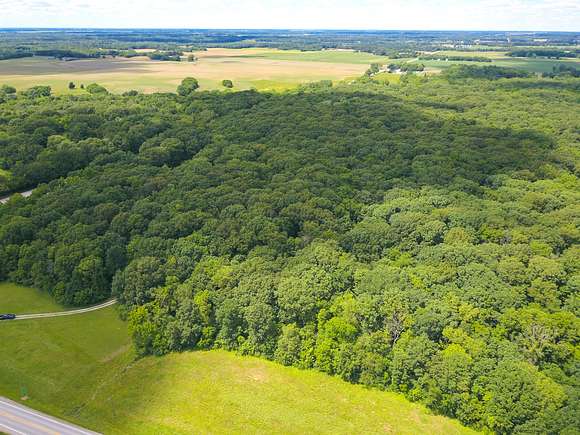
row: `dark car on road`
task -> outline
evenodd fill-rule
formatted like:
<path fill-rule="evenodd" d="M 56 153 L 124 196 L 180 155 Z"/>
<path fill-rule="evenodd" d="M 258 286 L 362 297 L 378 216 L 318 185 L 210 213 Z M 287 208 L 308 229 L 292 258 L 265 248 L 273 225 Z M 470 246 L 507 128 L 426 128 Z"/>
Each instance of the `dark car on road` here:
<path fill-rule="evenodd" d="M 0 314 L 0 320 L 10 320 L 15 319 L 16 315 L 14 314 Z"/>

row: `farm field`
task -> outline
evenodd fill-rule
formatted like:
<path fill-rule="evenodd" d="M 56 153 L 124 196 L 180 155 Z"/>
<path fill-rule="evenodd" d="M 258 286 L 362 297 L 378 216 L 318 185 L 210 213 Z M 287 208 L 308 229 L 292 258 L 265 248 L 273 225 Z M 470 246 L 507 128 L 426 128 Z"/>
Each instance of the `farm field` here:
<path fill-rule="evenodd" d="M 346 50 L 330 50 L 310 51 L 288 50 L 277 50 L 257 48 L 255 49 L 236 50 L 241 52 L 240 57 L 250 58 L 280 60 L 295 61 L 325 62 L 332 63 L 361 64 L 368 65 L 371 63 L 384 63 L 388 61 L 388 57 L 382 56 L 377 56 L 369 53 Z M 229 49 L 209 49 L 210 53 L 218 52 L 226 54 L 233 52 Z M 198 52 L 196 56 L 203 56 L 202 52 Z"/>
<path fill-rule="evenodd" d="M 477 56 L 490 58 L 492 62 L 453 61 L 435 60 L 423 60 L 415 59 L 410 62 L 419 62 L 425 65 L 428 71 L 439 70 L 443 70 L 457 64 L 463 64 L 483 66 L 495 65 L 495 66 L 519 69 L 535 73 L 544 73 L 551 72 L 553 67 L 562 64 L 573 66 L 579 69 L 580 65 L 580 60 L 564 60 L 533 58 L 516 58 L 507 56 L 506 52 L 486 51 L 471 51 L 467 52 L 455 51 L 441 51 L 439 52 L 429 53 L 433 55 L 450 56 Z"/>
<path fill-rule="evenodd" d="M 285 367 L 257 358 L 240 356 L 224 351 L 190 352 L 135 360 L 125 325 L 112 307 L 84 315 L 0 324 L 0 338 L 4 356 L 0 361 L 0 394 L 17 401 L 24 394 L 28 395 L 27 405 L 106 433 L 140 434 L 185 433 L 306 433 L 352 433 L 363 427 L 366 433 L 416 433 L 451 434 L 474 433 L 449 418 L 431 415 L 422 405 L 412 404 L 398 394 L 366 389 L 320 373 Z M 38 295 L 35 290 L 4 283 L 0 285 L 1 310 L 21 311 L 29 303 L 39 310 L 63 309 L 53 302 Z"/>
<path fill-rule="evenodd" d="M 184 77 L 193 76 L 199 80 L 202 90 L 223 89 L 221 82 L 224 78 L 234 81 L 234 89 L 282 90 L 294 87 L 302 83 L 326 79 L 337 80 L 360 76 L 372 62 L 386 62 L 386 58 L 364 53 L 358 53 L 349 51 L 291 52 L 269 49 L 223 49 L 219 48 L 195 53 L 199 60 L 195 63 L 152 61 L 145 57 L 93 59 L 69 61 L 37 57 L 0 61 L 0 84 L 10 84 L 20 90 L 36 85 L 50 85 L 56 93 L 70 92 L 67 84 L 72 81 L 77 85 L 97 82 L 113 92 L 121 92 L 132 89 L 144 92 L 173 92 Z M 71 92 L 84 92 L 78 89 Z"/>
<path fill-rule="evenodd" d="M 307 82 L 322 80 L 338 81 L 358 77 L 373 63 L 387 64 L 389 58 L 365 53 L 343 50 L 304 51 L 257 48 L 239 49 L 211 48 L 206 51 L 195 52 L 198 59 L 195 63 L 179 62 L 153 61 L 146 57 L 91 59 L 68 61 L 39 57 L 6 60 L 0 61 L 0 84 L 9 84 L 20 90 L 37 85 L 50 85 L 55 93 L 81 93 L 80 84 L 98 83 L 106 87 L 109 91 L 119 93 L 132 89 L 147 93 L 156 92 L 173 92 L 184 77 L 193 76 L 198 79 L 202 90 L 223 89 L 221 82 L 224 78 L 234 81 L 234 90 L 255 88 L 261 90 L 286 90 Z M 578 66 L 580 62 L 572 60 L 532 59 L 506 57 L 504 52 L 449 52 L 441 51 L 441 55 L 466 55 L 490 57 L 493 65 L 516 68 L 538 73 L 551 71 L 553 66 L 563 63 Z M 455 64 L 467 62 L 409 59 L 400 61 L 421 62 L 426 66 L 429 73 L 437 73 Z M 70 92 L 67 86 L 72 80 L 78 88 Z M 490 63 L 468 62 L 473 65 L 490 65 Z"/>

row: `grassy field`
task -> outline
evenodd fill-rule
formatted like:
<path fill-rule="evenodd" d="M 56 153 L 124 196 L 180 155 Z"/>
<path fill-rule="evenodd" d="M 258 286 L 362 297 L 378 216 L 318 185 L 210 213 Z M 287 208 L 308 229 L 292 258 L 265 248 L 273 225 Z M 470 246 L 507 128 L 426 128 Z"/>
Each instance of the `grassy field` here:
<path fill-rule="evenodd" d="M 116 58 L 65 61 L 37 57 L 0 61 L 0 84 L 10 84 L 20 90 L 39 84 L 52 86 L 56 93 L 70 92 L 67 85 L 71 81 L 77 85 L 97 82 L 113 92 L 119 92 L 134 89 L 145 92 L 174 92 L 177 86 L 184 77 L 193 76 L 199 80 L 202 89 L 223 89 L 220 82 L 224 79 L 231 79 L 234 83 L 235 89 L 244 89 L 255 88 L 265 90 L 278 90 L 292 88 L 302 83 L 327 79 L 337 81 L 347 78 L 360 76 L 372 62 L 386 61 L 386 58 L 348 51 L 324 51 L 314 52 L 284 51 L 269 49 L 210 49 L 207 51 L 197 52 L 198 61 L 194 63 L 152 61 L 144 57 L 138 57 L 130 59 Z M 78 89 L 71 92 L 79 93 L 84 91 Z"/>
<path fill-rule="evenodd" d="M 61 311 L 62 307 L 54 301 L 47 293 L 9 283 L 0 283 L 0 313 L 10 313 L 25 314 L 57 311 Z"/>
<path fill-rule="evenodd" d="M 397 394 L 365 389 L 313 371 L 301 371 L 256 358 L 244 357 L 223 351 L 191 352 L 135 360 L 124 325 L 112 307 L 83 315 L 49 319 L 0 323 L 0 332 L 3 354 L 0 364 L 0 394 L 18 401 L 23 394 L 29 394 L 26 404 L 93 429 L 113 434 L 248 433 L 346 433 L 450 434 L 473 433 L 452 420 L 429 414 L 424 407 L 409 402 Z M 63 309 L 33 290 L 7 284 L 0 284 L 0 311 L 28 312 Z"/>
<path fill-rule="evenodd" d="M 506 52 L 486 51 L 472 51 L 466 52 L 456 51 L 442 51 L 432 53 L 433 55 L 466 56 L 477 56 L 490 58 L 493 62 L 477 62 L 433 60 L 412 60 L 412 62 L 419 62 L 423 64 L 430 70 L 443 70 L 455 64 L 463 64 L 483 66 L 493 65 L 503 67 L 520 69 L 535 73 L 551 72 L 553 67 L 562 64 L 569 65 L 580 69 L 580 60 L 563 60 L 532 58 L 515 58 L 506 56 Z"/>
<path fill-rule="evenodd" d="M 385 83 L 394 84 L 399 83 L 401 78 L 401 74 L 397 74 L 385 72 L 380 73 L 373 76 L 373 80 L 378 82 Z"/>
<path fill-rule="evenodd" d="M 580 60 L 563 60 L 545 59 L 523 58 L 518 58 L 506 57 L 493 62 L 498 66 L 521 69 L 536 73 L 551 72 L 553 67 L 556 67 L 562 64 L 575 67 L 576 69 L 580 68 Z"/>
<path fill-rule="evenodd" d="M 372 63 L 384 63 L 388 62 L 388 57 L 374 55 L 369 53 L 359 52 L 355 52 L 348 50 L 331 50 L 311 51 L 287 50 L 257 49 L 252 49 L 247 53 L 243 53 L 243 50 L 237 50 L 242 52 L 240 57 L 294 61 L 317 62 L 353 64 L 362 64 L 367 66 Z"/>
<path fill-rule="evenodd" d="M 273 363 L 255 358 L 242 357 L 223 351 L 174 354 L 161 358 L 146 358 L 123 374 L 123 383 L 108 384 L 100 395 L 105 402 L 99 402 L 105 410 L 115 409 L 116 420 L 125 424 L 114 429 L 126 433 L 137 430 L 141 433 L 185 433 L 195 428 L 195 433 L 334 433 L 391 433 L 408 434 L 425 433 L 440 434 L 469 433 L 465 429 L 448 419 L 427 414 L 423 407 L 410 403 L 397 394 L 368 390 L 315 372 L 283 367 Z M 123 404 L 121 408 L 111 406 L 105 399 L 110 395 Z"/>
<path fill-rule="evenodd" d="M 16 400 L 26 393 L 29 397 L 27 405 L 75 420 L 76 414 L 98 385 L 108 379 L 131 359 L 129 343 L 125 324 L 120 321 L 113 308 L 76 316 L 0 323 L 0 340 L 2 351 L 0 362 L 0 395 Z M 48 297 L 34 290 L 4 283 L 0 285 L 0 312 L 30 313 L 56 310 L 60 311 L 64 308 L 56 304 Z"/>

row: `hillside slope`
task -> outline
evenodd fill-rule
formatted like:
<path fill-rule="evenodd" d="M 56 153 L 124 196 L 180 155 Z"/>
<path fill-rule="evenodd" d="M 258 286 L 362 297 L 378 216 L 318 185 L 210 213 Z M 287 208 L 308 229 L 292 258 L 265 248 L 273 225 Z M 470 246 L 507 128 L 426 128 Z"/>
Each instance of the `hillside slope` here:
<path fill-rule="evenodd" d="M 0 339 L 4 355 L 0 362 L 0 394 L 15 400 L 28 393 L 27 405 L 105 433 L 131 434 L 192 433 L 348 433 L 433 433 L 458 434 L 471 432 L 448 418 L 432 415 L 422 406 L 411 403 L 398 394 L 366 389 L 320 373 L 289 368 L 257 358 L 240 356 L 224 351 L 192 352 L 134 360 L 125 326 L 112 307 L 78 316 L 0 324 Z M 34 290 L 7 284 L 0 284 L 0 311 L 21 309 L 26 301 L 33 302 L 38 295 Z M 36 301 L 35 309 L 53 309 L 55 304 L 48 300 Z"/>

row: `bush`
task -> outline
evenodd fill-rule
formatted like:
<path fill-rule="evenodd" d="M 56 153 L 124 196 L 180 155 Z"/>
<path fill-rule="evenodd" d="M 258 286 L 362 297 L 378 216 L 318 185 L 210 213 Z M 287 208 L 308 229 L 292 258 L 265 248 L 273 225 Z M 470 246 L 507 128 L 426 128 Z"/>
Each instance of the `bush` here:
<path fill-rule="evenodd" d="M 23 91 L 23 95 L 30 98 L 47 97 L 51 95 L 51 87 L 49 86 L 35 86 Z"/>
<path fill-rule="evenodd" d="M 177 89 L 177 93 L 182 96 L 186 96 L 190 95 L 196 90 L 200 87 L 199 86 L 198 80 L 192 77 L 188 77 L 184 79 L 183 79 L 181 83 L 178 87 Z"/>
<path fill-rule="evenodd" d="M 108 92 L 106 88 L 100 85 L 95 83 L 90 84 L 86 86 L 86 91 L 91 94 L 107 94 Z"/>

